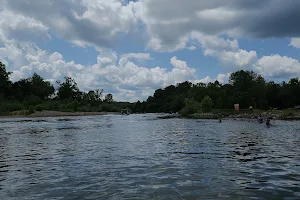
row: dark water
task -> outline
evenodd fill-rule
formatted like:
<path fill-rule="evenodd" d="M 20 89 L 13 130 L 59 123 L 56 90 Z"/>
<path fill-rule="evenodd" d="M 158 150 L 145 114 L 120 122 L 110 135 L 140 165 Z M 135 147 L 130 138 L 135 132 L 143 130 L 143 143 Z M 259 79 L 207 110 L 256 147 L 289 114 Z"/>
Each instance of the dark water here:
<path fill-rule="evenodd" d="M 300 122 L 284 122 L 276 121 L 271 128 L 256 123 L 237 121 L 224 121 L 218 124 L 216 121 L 176 119 L 152 120 L 153 115 L 131 115 L 127 116 L 106 116 L 49 118 L 28 120 L 24 119 L 0 119 L 0 199 L 141 199 L 300 199 Z"/>

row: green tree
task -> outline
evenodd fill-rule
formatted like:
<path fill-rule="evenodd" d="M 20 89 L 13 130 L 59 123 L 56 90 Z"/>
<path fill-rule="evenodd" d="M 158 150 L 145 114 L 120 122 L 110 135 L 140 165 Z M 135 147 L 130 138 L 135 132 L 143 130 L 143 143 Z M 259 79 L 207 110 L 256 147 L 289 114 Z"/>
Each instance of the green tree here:
<path fill-rule="evenodd" d="M 34 73 L 32 77 L 29 80 L 29 81 L 31 84 L 32 94 L 42 99 L 46 99 L 53 94 L 55 90 L 53 86 L 49 81 L 45 81 L 42 77 L 35 73 Z"/>
<path fill-rule="evenodd" d="M 107 94 L 105 97 L 104 102 L 110 103 L 113 102 L 113 95 L 111 94 Z"/>
<path fill-rule="evenodd" d="M 63 99 L 61 100 L 67 99 L 71 99 L 75 100 L 76 99 L 80 99 L 82 92 L 81 93 L 75 81 L 75 80 L 70 77 L 65 77 L 65 78 L 64 82 L 57 81 L 57 82 L 59 85 L 58 92 L 57 94 L 59 99 Z"/>
<path fill-rule="evenodd" d="M 42 77 L 35 73 L 34 73 L 32 77 L 26 79 L 22 79 L 18 81 L 13 84 L 14 94 L 15 98 L 21 101 L 28 96 L 35 96 L 41 99 L 47 99 L 52 95 L 53 95 L 55 90 L 53 86 L 49 81 L 45 81 Z"/>
<path fill-rule="evenodd" d="M 283 106 L 280 98 L 280 92 L 281 88 L 280 84 L 275 83 L 274 81 L 271 81 L 266 84 L 266 96 L 268 103 L 269 107 L 275 108 L 277 107 L 281 107 Z"/>
<path fill-rule="evenodd" d="M 9 76 L 11 73 L 12 72 L 8 72 L 6 71 L 6 67 L 1 61 L 0 64 L 0 98 L 4 99 L 8 96 L 9 96 L 11 92 L 11 88 L 12 84 L 10 80 L 9 81 Z"/>
<path fill-rule="evenodd" d="M 201 107 L 202 111 L 206 113 L 211 111 L 213 106 L 213 103 L 210 97 L 209 96 L 205 96 L 201 103 Z"/>
<path fill-rule="evenodd" d="M 200 103 L 193 98 L 189 99 L 187 97 L 184 101 L 184 105 L 183 109 L 179 112 L 181 115 L 186 116 L 190 114 L 198 113 L 199 112 L 201 107 Z"/>

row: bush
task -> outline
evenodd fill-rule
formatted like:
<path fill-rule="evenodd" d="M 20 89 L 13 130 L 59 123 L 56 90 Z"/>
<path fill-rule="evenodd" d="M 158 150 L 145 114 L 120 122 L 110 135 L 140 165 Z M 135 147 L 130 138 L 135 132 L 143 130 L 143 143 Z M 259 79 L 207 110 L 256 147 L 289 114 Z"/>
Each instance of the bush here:
<path fill-rule="evenodd" d="M 40 111 L 44 110 L 43 107 L 44 106 L 40 104 L 36 106 L 35 109 L 36 111 Z"/>
<path fill-rule="evenodd" d="M 62 104 L 60 105 L 59 106 L 58 110 L 62 112 L 73 112 L 75 111 L 66 104 Z"/>
<path fill-rule="evenodd" d="M 78 107 L 77 111 L 84 112 L 90 112 L 91 110 L 90 106 L 87 105 L 85 106 Z"/>
<path fill-rule="evenodd" d="M 32 95 L 28 96 L 26 96 L 25 99 L 24 104 L 27 106 L 37 105 L 42 103 L 43 101 L 42 99 L 36 96 Z"/>
<path fill-rule="evenodd" d="M 5 112 L 10 112 L 14 111 L 21 110 L 24 108 L 24 105 L 17 101 L 12 101 L 8 102 L 4 101 L 6 102 L 1 102 L 0 105 L 0 112 L 7 113 Z"/>
<path fill-rule="evenodd" d="M 185 107 L 180 111 L 179 110 L 179 114 L 184 115 L 182 116 L 187 116 L 187 115 L 196 113 L 200 111 L 200 106 L 199 102 L 193 99 L 193 98 L 191 99 L 186 99 L 184 103 L 185 103 Z"/>
<path fill-rule="evenodd" d="M 207 113 L 211 111 L 213 106 L 213 103 L 210 97 L 209 96 L 205 96 L 201 103 L 201 105 L 200 105 L 203 112 Z"/>
<path fill-rule="evenodd" d="M 29 115 L 35 112 L 34 107 L 33 106 L 29 106 L 27 113 Z"/>

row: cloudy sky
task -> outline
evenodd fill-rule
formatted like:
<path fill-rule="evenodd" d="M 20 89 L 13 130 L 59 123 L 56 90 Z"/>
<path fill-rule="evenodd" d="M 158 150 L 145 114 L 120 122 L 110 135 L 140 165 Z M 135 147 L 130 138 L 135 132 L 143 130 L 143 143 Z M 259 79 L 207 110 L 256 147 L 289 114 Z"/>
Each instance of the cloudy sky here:
<path fill-rule="evenodd" d="M 187 80 L 194 82 L 205 82 L 217 80 L 225 83 L 228 79 L 228 74 L 241 69 L 252 70 L 263 75 L 266 79 L 278 81 L 300 76 L 300 11 L 300 0 L 280 0 L 186 0 L 137 0 L 133 1 L 125 0 L 0 0 L 0 60 L 6 64 L 8 69 L 13 72 L 11 79 L 14 81 L 31 76 L 35 71 L 49 81 L 62 80 L 64 76 L 71 76 L 76 80 L 81 90 L 103 88 L 106 93 L 112 93 L 116 100 L 134 101 L 139 99 L 144 101 L 156 89 Z"/>

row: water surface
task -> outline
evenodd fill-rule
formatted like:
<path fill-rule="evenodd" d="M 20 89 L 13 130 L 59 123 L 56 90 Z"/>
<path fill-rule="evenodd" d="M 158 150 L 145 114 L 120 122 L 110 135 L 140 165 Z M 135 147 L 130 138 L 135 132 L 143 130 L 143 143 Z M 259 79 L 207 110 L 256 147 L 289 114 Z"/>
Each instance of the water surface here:
<path fill-rule="evenodd" d="M 25 119 L 0 119 L 0 199 L 132 199 L 300 199 L 300 124 L 296 122 L 275 121 L 273 126 L 269 128 L 263 125 L 252 122 L 226 120 L 222 123 L 212 120 L 167 119 L 155 120 L 156 115 L 138 115 L 120 116 L 101 116 L 69 117 Z"/>

